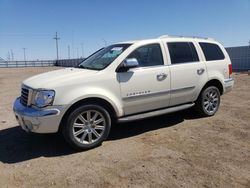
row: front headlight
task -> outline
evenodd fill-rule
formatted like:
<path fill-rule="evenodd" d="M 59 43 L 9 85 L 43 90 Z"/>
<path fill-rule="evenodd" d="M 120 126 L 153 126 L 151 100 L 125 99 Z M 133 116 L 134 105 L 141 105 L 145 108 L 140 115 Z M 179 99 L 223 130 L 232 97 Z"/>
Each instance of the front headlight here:
<path fill-rule="evenodd" d="M 33 105 L 34 105 L 40 108 L 45 107 L 51 105 L 52 105 L 54 99 L 55 93 L 53 90 L 35 90 L 34 92 Z"/>

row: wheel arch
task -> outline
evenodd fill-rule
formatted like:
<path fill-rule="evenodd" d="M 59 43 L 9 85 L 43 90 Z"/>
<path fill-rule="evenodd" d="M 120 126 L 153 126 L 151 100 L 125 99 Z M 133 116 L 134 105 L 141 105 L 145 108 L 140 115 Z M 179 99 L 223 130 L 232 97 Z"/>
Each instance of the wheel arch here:
<path fill-rule="evenodd" d="M 214 86 L 218 88 L 220 93 L 220 96 L 221 94 L 222 96 L 224 91 L 223 86 L 220 80 L 216 79 L 212 79 L 208 81 L 203 87 L 200 92 L 200 93 L 206 88 L 210 86 Z"/>
<path fill-rule="evenodd" d="M 71 112 L 78 107 L 84 105 L 90 104 L 94 104 L 99 105 L 106 109 L 109 113 L 112 121 L 116 121 L 117 119 L 117 113 L 115 109 L 112 105 L 111 103 L 104 99 L 96 97 L 88 97 L 90 98 L 85 98 L 78 101 L 77 101 L 70 106 L 66 111 L 63 116 L 60 122 L 59 128 L 58 131 L 60 132 L 62 127 L 63 121 L 64 123 L 66 119 Z"/>

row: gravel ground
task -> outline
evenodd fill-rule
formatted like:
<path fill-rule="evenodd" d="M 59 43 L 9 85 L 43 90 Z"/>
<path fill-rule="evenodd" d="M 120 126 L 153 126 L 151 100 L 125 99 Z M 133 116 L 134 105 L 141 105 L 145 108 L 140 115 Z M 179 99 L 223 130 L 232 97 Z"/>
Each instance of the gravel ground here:
<path fill-rule="evenodd" d="M 84 152 L 76 152 L 68 147 L 60 135 L 56 134 L 44 135 L 28 134 L 21 130 L 16 121 L 12 112 L 12 104 L 14 100 L 20 93 L 20 84 L 22 80 L 33 75 L 55 69 L 56 68 L 38 68 L 0 69 L 0 84 L 1 88 L 0 97 L 0 187 L 130 187 L 226 187 L 250 187 L 250 76 L 243 74 L 234 75 L 235 81 L 234 90 L 222 97 L 220 109 L 214 117 L 206 118 L 199 118 L 190 110 L 180 112 L 131 123 L 114 125 L 108 139 L 100 147 Z"/>

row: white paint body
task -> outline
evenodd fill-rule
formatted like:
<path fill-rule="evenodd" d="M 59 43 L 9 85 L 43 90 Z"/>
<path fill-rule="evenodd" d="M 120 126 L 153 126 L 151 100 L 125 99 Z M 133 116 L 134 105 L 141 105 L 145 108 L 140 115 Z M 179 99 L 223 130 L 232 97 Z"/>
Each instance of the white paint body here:
<path fill-rule="evenodd" d="M 223 86 L 223 93 L 232 88 L 233 82 L 227 82 L 229 79 L 228 64 L 231 64 L 230 58 L 221 44 L 213 40 L 196 38 L 174 37 L 163 37 L 163 38 L 126 42 L 123 43 L 133 43 L 107 67 L 103 70 L 99 71 L 76 68 L 67 68 L 46 73 L 41 74 L 30 78 L 24 81 L 23 84 L 31 88 L 36 89 L 41 88 L 55 90 L 55 98 L 52 106 L 65 106 L 65 110 L 60 115 L 60 120 L 71 105 L 83 99 L 94 98 L 104 99 L 111 104 L 115 111 L 117 118 L 133 114 L 145 112 L 191 102 L 195 102 L 205 84 L 210 80 L 215 79 L 220 81 Z M 164 65 L 157 66 L 132 68 L 126 72 L 116 72 L 117 67 L 123 62 L 130 53 L 139 47 L 152 43 L 156 43 L 160 44 L 164 61 Z M 166 42 L 193 42 L 197 51 L 200 62 L 176 64 L 172 65 Z M 221 47 L 226 59 L 212 62 L 206 62 L 204 55 L 198 43 L 198 42 L 215 43 Z M 41 133 L 48 132 L 57 132 L 60 122 L 59 120 L 53 123 L 53 129 L 39 131 L 39 129 L 32 131 Z M 166 74 L 167 78 L 162 81 L 157 80 L 157 75 L 162 73 Z M 201 68 L 205 69 L 204 74 L 198 76 L 197 70 Z M 150 91 L 149 93 L 141 94 L 139 92 Z M 132 93 L 133 97 L 128 96 Z"/>

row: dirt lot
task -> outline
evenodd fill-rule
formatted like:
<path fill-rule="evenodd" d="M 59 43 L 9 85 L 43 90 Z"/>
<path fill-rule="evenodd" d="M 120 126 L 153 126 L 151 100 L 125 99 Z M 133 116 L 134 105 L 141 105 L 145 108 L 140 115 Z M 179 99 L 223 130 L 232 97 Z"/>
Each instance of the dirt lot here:
<path fill-rule="evenodd" d="M 217 114 L 210 118 L 199 118 L 189 110 L 136 122 L 119 125 L 115 125 L 108 140 L 104 142 L 102 146 L 92 150 L 76 153 L 65 144 L 62 138 L 58 134 L 46 135 L 40 135 L 26 134 L 16 123 L 12 110 L 13 99 L 20 94 L 20 84 L 22 80 L 32 75 L 51 70 L 52 68 L 22 68 L 20 69 L 0 69 L 0 84 L 1 88 L 0 97 L 0 187 L 120 187 L 221 187 L 250 187 L 250 76 L 245 74 L 235 75 L 236 85 L 232 92 L 222 97 L 221 106 Z"/>

